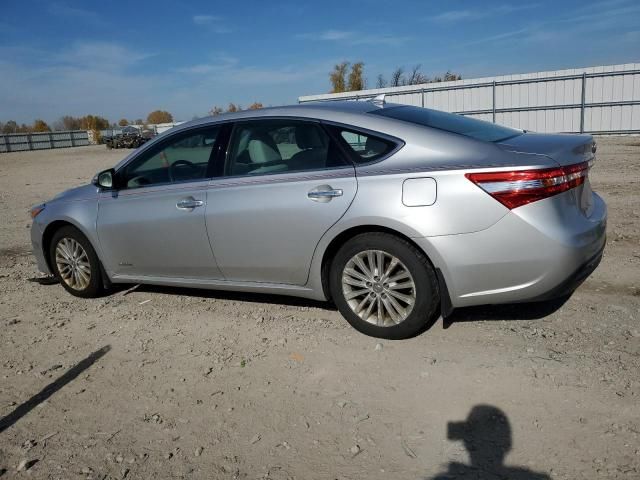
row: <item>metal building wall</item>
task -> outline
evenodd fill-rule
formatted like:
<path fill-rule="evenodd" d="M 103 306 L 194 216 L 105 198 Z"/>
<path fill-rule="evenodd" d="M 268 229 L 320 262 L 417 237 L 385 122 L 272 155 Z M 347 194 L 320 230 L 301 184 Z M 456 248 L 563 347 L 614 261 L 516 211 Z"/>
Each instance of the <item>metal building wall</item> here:
<path fill-rule="evenodd" d="M 384 93 L 388 102 L 427 107 L 461 114 L 518 128 L 542 132 L 636 133 L 640 133 L 640 63 L 531 73 L 408 86 L 366 90 L 355 92 L 304 96 L 299 98 L 299 102 L 366 99 Z"/>

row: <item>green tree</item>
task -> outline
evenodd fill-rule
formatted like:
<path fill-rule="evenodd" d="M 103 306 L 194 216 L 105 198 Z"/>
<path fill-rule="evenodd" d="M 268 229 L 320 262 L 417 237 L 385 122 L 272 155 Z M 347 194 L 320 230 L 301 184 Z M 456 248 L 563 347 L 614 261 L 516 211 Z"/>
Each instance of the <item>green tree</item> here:
<path fill-rule="evenodd" d="M 349 66 L 349 62 L 343 62 L 334 66 L 334 70 L 330 72 L 329 77 L 332 88 L 331 93 L 338 93 L 346 91 L 346 84 L 345 79 L 347 71 Z"/>
<path fill-rule="evenodd" d="M 129 121 L 127 119 L 123 118 L 119 120 L 118 125 L 122 127 L 127 126 L 129 125 Z"/>
<path fill-rule="evenodd" d="M 157 110 L 150 113 L 147 117 L 147 122 L 150 124 L 154 124 L 169 123 L 173 122 L 173 118 L 170 112 L 161 110 Z"/>

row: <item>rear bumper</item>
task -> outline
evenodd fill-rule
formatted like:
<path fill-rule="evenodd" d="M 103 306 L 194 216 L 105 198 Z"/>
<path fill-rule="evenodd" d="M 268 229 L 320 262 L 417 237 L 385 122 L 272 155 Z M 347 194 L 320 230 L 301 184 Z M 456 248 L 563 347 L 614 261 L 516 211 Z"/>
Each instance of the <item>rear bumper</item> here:
<path fill-rule="evenodd" d="M 448 290 L 452 308 L 475 305 L 525 302 L 548 299 L 568 293 L 579 286 L 598 265 L 605 245 L 607 212 L 606 205 L 599 196 L 593 193 L 593 207 L 587 216 L 576 207 L 574 197 L 568 192 L 555 197 L 518 208 L 510 212 L 490 228 L 474 233 L 414 239 L 430 257 L 436 267 L 440 269 Z"/>
<path fill-rule="evenodd" d="M 582 265 L 568 278 L 563 282 L 544 294 L 530 300 L 533 301 L 544 301 L 562 297 L 571 293 L 577 289 L 589 276 L 597 267 L 600 263 L 604 252 L 604 246 L 597 254 Z"/>

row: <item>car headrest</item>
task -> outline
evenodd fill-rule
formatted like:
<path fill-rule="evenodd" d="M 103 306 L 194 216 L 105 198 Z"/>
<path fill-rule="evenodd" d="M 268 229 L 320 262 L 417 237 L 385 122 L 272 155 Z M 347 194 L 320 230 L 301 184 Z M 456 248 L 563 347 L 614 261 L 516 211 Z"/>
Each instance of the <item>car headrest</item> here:
<path fill-rule="evenodd" d="M 387 149 L 387 144 L 384 142 L 374 137 L 367 137 L 365 144 L 365 151 L 368 156 L 372 156 L 377 155 L 383 152 Z"/>
<path fill-rule="evenodd" d="M 295 135 L 296 143 L 299 148 L 303 150 L 307 149 L 320 148 L 324 147 L 323 139 L 318 128 L 314 125 L 302 125 L 295 128 Z"/>
<path fill-rule="evenodd" d="M 252 163 L 264 163 L 274 161 L 283 160 L 277 146 L 271 137 L 267 135 L 254 135 L 249 142 L 247 149 Z"/>

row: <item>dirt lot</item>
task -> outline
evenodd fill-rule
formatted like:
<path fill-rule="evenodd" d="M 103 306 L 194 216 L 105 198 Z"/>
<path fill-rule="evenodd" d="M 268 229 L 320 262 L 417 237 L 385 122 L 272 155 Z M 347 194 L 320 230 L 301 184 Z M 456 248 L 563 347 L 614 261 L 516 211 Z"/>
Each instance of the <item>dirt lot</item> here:
<path fill-rule="evenodd" d="M 566 303 L 473 308 L 456 312 L 448 329 L 440 322 L 420 337 L 407 341 L 381 342 L 356 333 L 330 305 L 279 297 L 144 287 L 95 300 L 74 299 L 58 285 L 44 286 L 28 280 L 36 274 L 30 251 L 28 208 L 61 190 L 85 182 L 97 171 L 115 164 L 126 152 L 94 147 L 0 155 L 0 478 L 84 478 L 397 479 L 470 478 L 639 479 L 640 467 L 640 138 L 600 138 L 598 162 L 590 177 L 609 205 L 609 240 L 604 259 L 597 271 Z M 465 428 L 448 427 L 448 422 L 463 422 L 472 414 Z"/>

